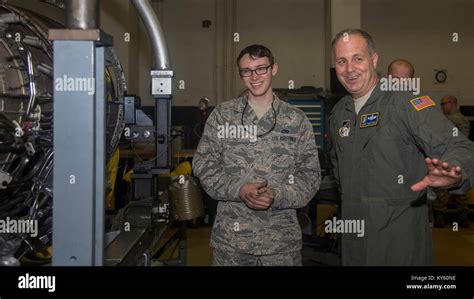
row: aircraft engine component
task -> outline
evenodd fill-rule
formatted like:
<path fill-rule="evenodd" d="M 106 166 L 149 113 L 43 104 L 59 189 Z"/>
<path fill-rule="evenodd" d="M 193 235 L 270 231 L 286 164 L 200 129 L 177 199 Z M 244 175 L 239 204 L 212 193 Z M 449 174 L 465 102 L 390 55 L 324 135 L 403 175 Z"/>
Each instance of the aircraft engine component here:
<path fill-rule="evenodd" d="M 48 40 L 48 28 L 63 28 L 61 24 L 38 14 L 0 2 L 0 219 L 13 219 L 29 221 L 37 221 L 37 232 L 32 234 L 0 234 L 1 241 L 21 244 L 16 253 L 16 257 L 20 257 L 27 253 L 38 253 L 51 245 L 53 180 L 52 172 L 54 160 L 53 141 L 53 128 L 54 124 L 53 113 L 53 51 L 52 42 Z M 126 91 L 126 86 L 122 68 L 113 48 L 109 47 L 106 50 L 106 70 L 107 130 L 106 134 L 107 158 L 111 157 L 117 146 L 123 129 L 123 98 Z M 77 117 L 81 118 L 81 111 L 77 111 Z M 71 124 L 75 123 L 73 118 Z"/>

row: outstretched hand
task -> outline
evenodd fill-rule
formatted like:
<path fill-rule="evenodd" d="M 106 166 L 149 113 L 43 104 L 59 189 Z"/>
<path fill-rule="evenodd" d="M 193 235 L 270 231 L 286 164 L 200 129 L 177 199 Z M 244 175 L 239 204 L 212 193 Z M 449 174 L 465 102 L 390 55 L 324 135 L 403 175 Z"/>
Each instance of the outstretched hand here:
<path fill-rule="evenodd" d="M 411 189 L 416 192 L 416 191 L 420 191 L 428 187 L 443 188 L 449 188 L 455 186 L 460 183 L 462 177 L 461 170 L 460 166 L 451 165 L 447 162 L 444 162 L 438 159 L 425 158 L 425 163 L 428 170 L 428 174 L 419 182 L 411 186 Z"/>

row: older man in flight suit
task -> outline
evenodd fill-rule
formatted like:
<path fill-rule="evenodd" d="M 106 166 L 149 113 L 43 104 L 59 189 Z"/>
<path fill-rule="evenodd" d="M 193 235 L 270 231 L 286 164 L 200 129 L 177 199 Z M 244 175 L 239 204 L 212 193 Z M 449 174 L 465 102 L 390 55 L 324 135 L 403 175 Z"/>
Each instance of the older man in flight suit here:
<path fill-rule="evenodd" d="M 363 237 L 348 233 L 342 233 L 342 265 L 428 265 L 432 263 L 432 251 L 431 230 L 429 226 L 427 206 L 422 200 L 426 187 L 447 188 L 452 192 L 464 192 L 474 185 L 474 144 L 461 134 L 453 134 L 453 125 L 441 114 L 434 101 L 428 96 L 415 97 L 411 93 L 382 90 L 376 70 L 378 56 L 374 49 L 372 38 L 367 32 L 357 29 L 349 29 L 338 33 L 332 43 L 338 78 L 351 95 L 343 98 L 336 104 L 330 116 L 330 128 L 333 141 L 332 158 L 342 197 L 342 220 L 353 220 L 364 221 L 366 230 Z"/>
<path fill-rule="evenodd" d="M 272 91 L 272 77 L 276 75 L 278 66 L 274 62 L 270 50 L 260 45 L 253 45 L 243 49 L 237 60 L 240 76 L 248 91 L 244 96 L 219 104 L 210 115 L 193 160 L 193 169 L 205 191 L 219 203 L 211 238 L 211 245 L 214 249 L 212 265 L 237 266 L 273 265 L 288 266 L 301 265 L 302 232 L 296 217 L 296 209 L 305 206 L 315 194 L 319 188 L 321 177 L 317 149 L 311 124 L 302 111 L 280 100 Z"/>

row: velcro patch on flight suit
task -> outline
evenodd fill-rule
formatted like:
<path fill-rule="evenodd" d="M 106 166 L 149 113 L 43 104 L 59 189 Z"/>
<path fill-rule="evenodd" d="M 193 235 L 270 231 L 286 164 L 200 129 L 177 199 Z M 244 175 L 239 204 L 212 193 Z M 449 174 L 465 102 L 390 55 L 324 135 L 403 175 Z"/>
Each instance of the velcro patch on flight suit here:
<path fill-rule="evenodd" d="M 348 137 L 350 132 L 350 120 L 345 120 L 342 122 L 342 126 L 343 127 L 339 128 L 339 135 L 342 137 Z"/>
<path fill-rule="evenodd" d="M 372 113 L 361 115 L 361 119 L 360 128 L 365 128 L 375 126 L 378 124 L 379 116 L 380 113 L 378 112 L 374 112 Z"/>
<path fill-rule="evenodd" d="M 414 107 L 417 111 L 419 111 L 428 107 L 434 106 L 437 104 L 428 96 L 423 96 L 421 97 L 420 97 L 410 100 L 410 102 Z"/>

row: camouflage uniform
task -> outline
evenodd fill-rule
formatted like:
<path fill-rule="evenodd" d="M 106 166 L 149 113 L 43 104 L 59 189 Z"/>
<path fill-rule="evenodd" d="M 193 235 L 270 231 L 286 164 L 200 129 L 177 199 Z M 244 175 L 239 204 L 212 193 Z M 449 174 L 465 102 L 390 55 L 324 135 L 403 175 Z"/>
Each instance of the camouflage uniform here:
<path fill-rule="evenodd" d="M 468 120 L 458 111 L 455 111 L 457 112 L 447 115 L 447 117 L 459 130 L 464 135 L 469 138 L 470 128 L 470 124 Z"/>
<path fill-rule="evenodd" d="M 212 266 L 301 266 L 302 262 L 301 251 L 290 252 L 286 253 L 271 255 L 260 255 L 258 256 L 244 253 L 230 252 L 218 249 L 214 249 L 213 254 L 213 259 Z"/>
<path fill-rule="evenodd" d="M 468 120 L 458 111 L 456 112 L 445 116 L 453 123 L 464 136 L 469 137 L 470 129 L 470 124 Z M 440 190 L 436 192 L 437 197 L 433 204 L 433 209 L 437 211 L 446 212 L 448 203 L 451 196 L 446 190 Z M 467 202 L 467 198 L 466 193 L 462 195 L 456 195 L 452 197 L 458 208 L 462 217 L 465 217 L 467 220 L 467 214 L 469 210 Z M 444 224 L 440 223 L 438 224 L 441 226 Z M 438 217 L 437 221 L 441 222 Z"/>
<path fill-rule="evenodd" d="M 225 102 L 217 106 L 210 115 L 193 160 L 193 170 L 205 191 L 218 202 L 217 214 L 211 236 L 211 247 L 230 254 L 240 253 L 256 256 L 278 255 L 300 251 L 302 246 L 302 234 L 296 216 L 296 209 L 306 206 L 320 187 L 320 169 L 317 150 L 312 126 L 302 111 L 275 97 L 273 105 L 277 115 L 270 108 L 260 120 L 249 105 L 243 117 L 243 125 L 257 125 L 259 135 L 269 132 L 277 119 L 275 127 L 270 133 L 253 142 L 248 138 L 219 138 L 218 133 L 222 125 L 242 125 L 242 115 L 247 99 L 247 95 Z M 268 210 L 252 210 L 239 197 L 240 186 L 250 182 L 260 182 L 268 180 L 268 186 L 275 191 L 275 200 Z M 219 264 L 219 258 L 214 258 L 214 264 Z"/>

